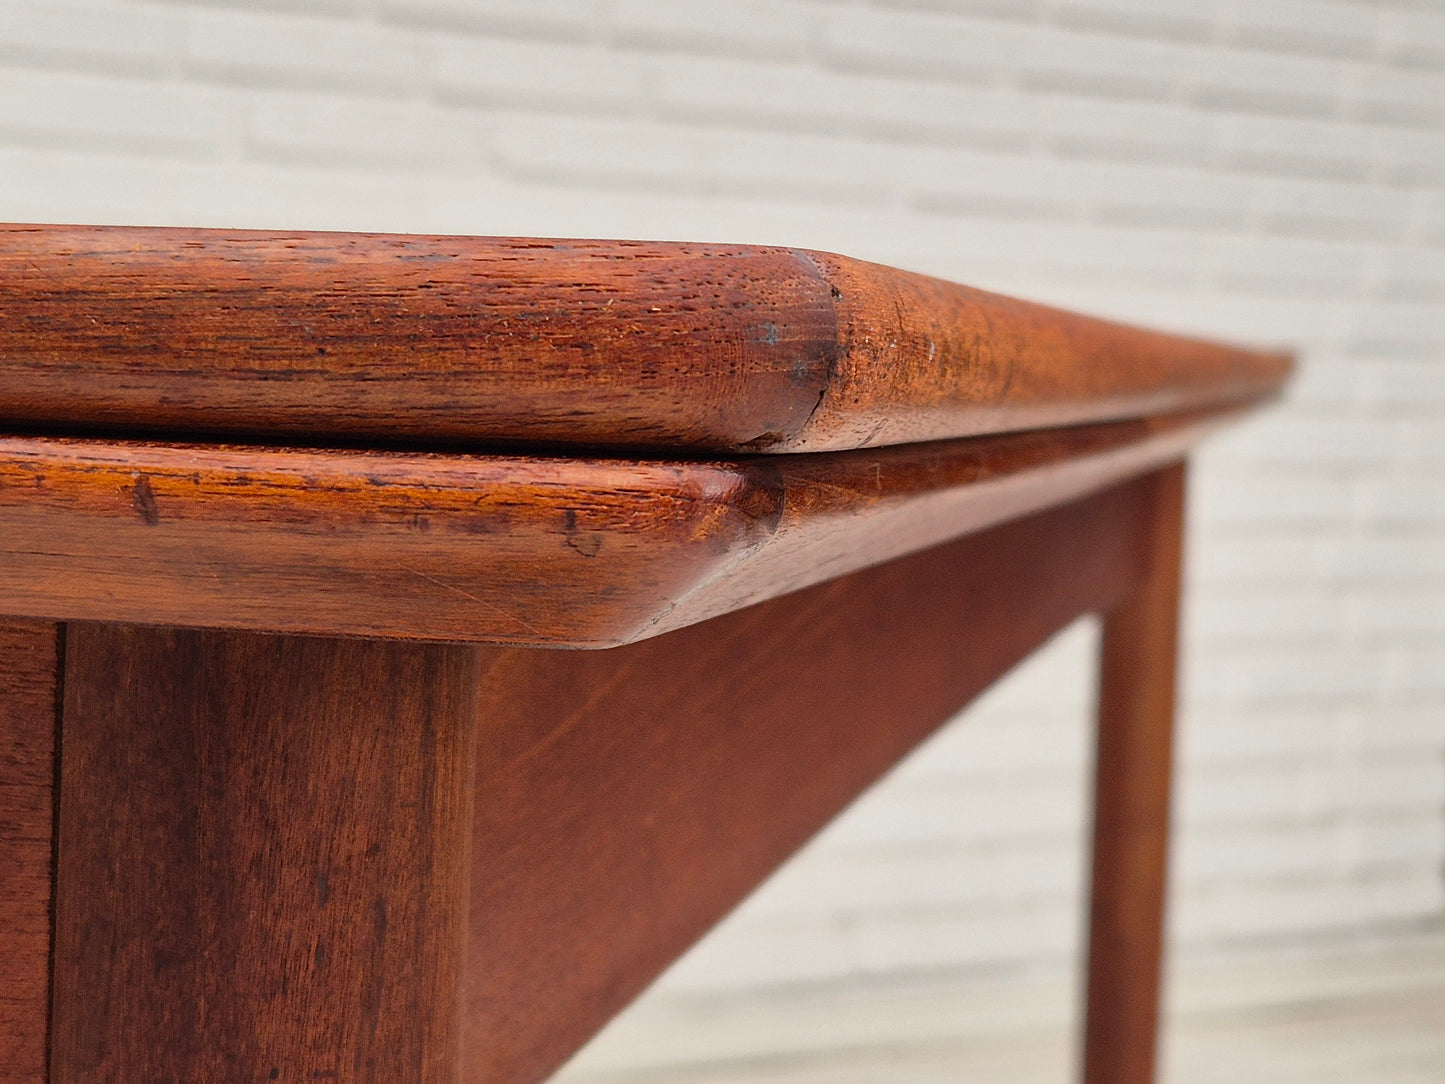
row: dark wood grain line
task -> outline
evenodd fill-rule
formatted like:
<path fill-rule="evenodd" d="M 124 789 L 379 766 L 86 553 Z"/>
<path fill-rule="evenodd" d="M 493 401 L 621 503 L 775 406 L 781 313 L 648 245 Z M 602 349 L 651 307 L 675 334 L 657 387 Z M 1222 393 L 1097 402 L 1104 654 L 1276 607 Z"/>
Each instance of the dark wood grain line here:
<path fill-rule="evenodd" d="M 55 752 L 57 706 L 59 629 L 48 623 L 0 620 L 0 1084 L 45 1084 L 51 939 Z"/>
<path fill-rule="evenodd" d="M 1130 328 L 831 254 L 741 245 L 113 227 L 0 225 L 0 424 L 59 430 L 205 434 L 287 443 L 333 440 L 648 449 L 666 453 L 833 450 L 1142 416 L 1260 398 L 1276 390 L 1290 367 L 1288 357 Z"/>
<path fill-rule="evenodd" d="M 206 446 L 25 437 L 0 438 L 0 611 L 47 618 L 546 645 L 608 646 L 677 628 L 1092 492 L 1179 456 L 1228 415 L 1192 414 L 853 452 L 676 462 Z"/>
<path fill-rule="evenodd" d="M 477 662 L 473 649 L 80 624 L 70 626 L 67 647 L 55 961 L 53 1084 L 338 1083 L 345 1084 L 455 1084 L 459 1063 L 459 958 L 464 939 Z"/>
<path fill-rule="evenodd" d="M 1148 489 L 1129 485 L 664 636 L 602 653 L 483 649 L 466 1025 L 466 1080 L 475 1083 L 540 1081 L 791 853 L 940 723 L 1079 613 L 1112 606 L 1143 573 Z"/>

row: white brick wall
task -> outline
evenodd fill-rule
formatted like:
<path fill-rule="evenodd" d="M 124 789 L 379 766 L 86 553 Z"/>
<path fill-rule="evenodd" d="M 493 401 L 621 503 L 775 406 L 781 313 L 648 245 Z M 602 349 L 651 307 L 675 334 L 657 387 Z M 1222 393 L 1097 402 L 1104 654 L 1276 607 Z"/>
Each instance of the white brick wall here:
<path fill-rule="evenodd" d="M 1327 934 L 1439 918 L 1445 903 L 1445 71 L 1445 9 L 1431 3 L 1312 0 L 767 0 L 269 0 L 262 2 L 0 0 L 0 215 L 6 219 L 717 239 L 819 246 L 1169 329 L 1301 347 L 1306 366 L 1287 404 L 1207 450 L 1194 476 L 1176 930 L 1185 951 L 1226 941 Z M 1076 946 L 1091 624 L 1070 631 L 857 807 L 668 977 L 655 996 L 982 965 L 1024 966 L 1059 959 Z"/>

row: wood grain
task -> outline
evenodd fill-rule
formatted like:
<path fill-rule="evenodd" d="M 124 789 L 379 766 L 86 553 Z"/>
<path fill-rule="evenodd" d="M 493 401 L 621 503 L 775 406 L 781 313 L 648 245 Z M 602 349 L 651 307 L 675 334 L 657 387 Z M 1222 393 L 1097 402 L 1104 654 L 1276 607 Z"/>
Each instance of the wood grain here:
<path fill-rule="evenodd" d="M 0 232 L 0 424 L 60 432 L 186 433 L 288 443 L 323 440 L 647 449 L 671 452 L 825 451 L 1132 417 L 1256 399 L 1276 390 L 1290 367 L 1287 356 L 1201 342 L 1079 316 L 832 254 L 768 247 L 682 243 L 15 225 Z"/>
<path fill-rule="evenodd" d="M 1096 319 L 874 264 L 825 253 L 808 253 L 827 279 L 838 303 L 839 355 L 819 406 L 801 433 L 772 450 L 807 451 L 874 446 L 1155 415 L 1268 398 L 1278 391 L 1293 366 L 1288 353 L 1245 350 Z"/>
<path fill-rule="evenodd" d="M 1149 1084 L 1154 1080 L 1167 870 L 1179 596 L 1183 533 L 1185 467 L 1181 463 L 1140 481 L 1145 501 L 1146 562 L 1138 585 L 1105 619 L 1100 660 L 1100 681 L 1083 1079 L 1088 1084 Z"/>
<path fill-rule="evenodd" d="M 667 631 L 1077 497 L 1179 456 L 1227 416 L 1211 412 L 863 451 L 711 461 L 664 461 L 278 449 L 18 437 L 0 438 L 0 612 L 49 618 L 548 645 L 607 646 Z"/>
<path fill-rule="evenodd" d="M 51 931 L 53 788 L 57 707 L 59 630 L 52 624 L 0 620 L 0 1084 L 45 1084 Z"/>
<path fill-rule="evenodd" d="M 604 653 L 483 649 L 466 1013 L 466 1080 L 515 1084 L 542 1079 L 782 861 L 936 726 L 1077 614 L 1111 606 L 1136 582 L 1146 556 L 1147 488 L 1131 485 L 667 635 Z"/>
<path fill-rule="evenodd" d="M 74 624 L 66 645 L 52 1068 L 54 1084 L 194 1081 L 540 1081 L 785 858 L 941 722 L 1080 612 L 1116 609 L 1150 575 L 1158 486 L 1147 478 L 678 631 L 604 653 L 449 647 Z"/>
<path fill-rule="evenodd" d="M 53 1084 L 237 1084 L 254 1081 L 449 1084 L 458 1078 L 459 956 L 465 932 L 466 849 L 477 674 L 473 649 L 79 624 L 70 627 L 66 649 L 52 1068 Z"/>

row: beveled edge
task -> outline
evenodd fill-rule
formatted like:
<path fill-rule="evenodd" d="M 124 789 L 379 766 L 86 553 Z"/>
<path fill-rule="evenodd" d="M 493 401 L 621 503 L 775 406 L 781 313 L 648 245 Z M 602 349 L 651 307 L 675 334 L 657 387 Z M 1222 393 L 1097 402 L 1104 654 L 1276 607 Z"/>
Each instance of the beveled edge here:
<path fill-rule="evenodd" d="M 186 445 L 31 437 L 0 437 L 0 612 L 6 615 L 394 638 L 579 647 L 609 647 L 668 631 L 1069 500 L 1183 456 L 1195 441 L 1238 413 L 1211 411 L 866 451 L 677 462 Z"/>
<path fill-rule="evenodd" d="M 609 450 L 660 457 L 834 451 L 1098 422 L 1248 402 L 1276 393 L 1291 368 L 1289 354 L 1211 343 L 1088 317 L 826 252 L 758 245 L 171 228 L 0 225 L 0 305 L 15 317 L 0 323 L 0 428 L 87 435 L 236 440 L 289 446 L 336 442 L 370 446 Z"/>

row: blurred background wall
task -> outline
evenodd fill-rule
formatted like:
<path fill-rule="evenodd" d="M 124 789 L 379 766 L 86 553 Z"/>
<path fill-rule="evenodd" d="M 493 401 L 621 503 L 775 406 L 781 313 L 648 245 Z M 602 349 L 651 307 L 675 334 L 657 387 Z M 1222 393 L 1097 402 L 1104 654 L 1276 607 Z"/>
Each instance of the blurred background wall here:
<path fill-rule="evenodd" d="M 0 0 L 0 217 L 12 220 L 662 238 L 792 244 L 833 250 L 1165 329 L 1300 349 L 1304 367 L 1285 404 L 1208 447 L 1194 475 L 1174 929 L 1182 959 L 1232 946 L 1350 938 L 1438 924 L 1445 902 L 1445 7 L 1429 3 L 1314 0 L 757 0 L 274 0 L 259 2 Z M 664 979 L 651 1001 L 774 996 L 789 989 L 1037 973 L 1068 962 L 1078 940 L 1093 625 L 1072 628 L 869 796 Z M 622 1046 L 602 1060 L 627 1070 Z"/>

